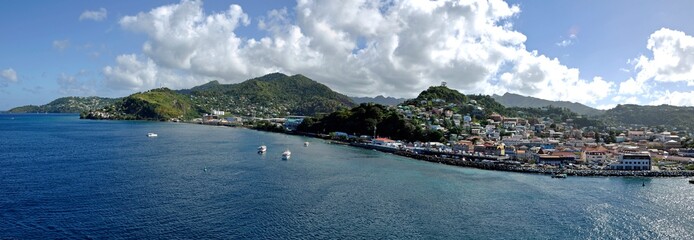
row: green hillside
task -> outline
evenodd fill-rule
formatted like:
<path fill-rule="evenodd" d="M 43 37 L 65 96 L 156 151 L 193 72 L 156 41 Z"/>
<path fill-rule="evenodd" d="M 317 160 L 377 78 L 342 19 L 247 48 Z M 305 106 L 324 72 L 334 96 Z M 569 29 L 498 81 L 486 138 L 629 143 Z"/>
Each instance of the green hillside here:
<path fill-rule="evenodd" d="M 274 73 L 235 84 L 221 84 L 215 81 L 186 90 L 178 91 L 190 95 L 193 102 L 205 109 L 211 109 L 222 110 L 234 114 L 243 115 L 266 116 L 305 115 L 313 115 L 319 113 L 330 113 L 342 108 L 356 106 L 349 97 L 333 91 L 326 86 L 301 75 L 288 76 L 280 73 Z"/>
<path fill-rule="evenodd" d="M 570 102 L 566 101 L 552 101 L 531 97 L 510 93 L 505 93 L 503 96 L 495 95 L 492 96 L 496 101 L 503 105 L 507 107 L 515 107 L 534 108 L 551 106 L 556 107 L 562 108 L 566 108 L 574 112 L 582 115 L 595 116 L 601 115 L 605 112 L 602 110 L 595 109 L 579 103 Z"/>
<path fill-rule="evenodd" d="M 33 113 L 37 112 L 44 113 L 78 113 L 91 110 L 99 109 L 114 103 L 119 99 L 112 98 L 91 97 L 62 97 L 64 98 L 59 98 L 47 104 L 38 106 L 34 105 L 30 105 L 18 107 L 9 110 L 8 112 L 15 113 Z"/>
<path fill-rule="evenodd" d="M 606 121 L 612 124 L 640 125 L 647 126 L 659 126 L 674 127 L 682 129 L 694 129 L 694 107 L 683 107 L 667 105 L 651 106 L 644 106 L 628 104 L 623 105 L 619 105 L 612 109 L 606 111 L 605 115 L 603 117 Z"/>
<path fill-rule="evenodd" d="M 114 119 L 137 120 L 159 120 L 161 121 L 173 119 L 190 119 L 200 117 L 206 111 L 192 103 L 189 97 L 166 88 L 160 88 L 141 93 L 135 93 L 118 101 L 114 104 L 97 111 L 93 111 L 82 113 L 81 117 L 89 119 Z"/>

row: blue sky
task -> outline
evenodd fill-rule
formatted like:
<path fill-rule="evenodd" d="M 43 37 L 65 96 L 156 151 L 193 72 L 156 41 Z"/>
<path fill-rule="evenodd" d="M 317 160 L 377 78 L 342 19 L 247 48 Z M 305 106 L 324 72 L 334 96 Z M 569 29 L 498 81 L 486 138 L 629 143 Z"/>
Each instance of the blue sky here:
<path fill-rule="evenodd" d="M 40 105 L 62 96 L 95 96 L 118 97 L 162 86 L 177 89 L 192 87 L 212 80 L 233 83 L 277 71 L 289 74 L 303 74 L 349 96 L 377 96 L 412 97 L 429 86 L 446 81 L 449 86 L 468 94 L 500 94 L 510 92 L 552 100 L 574 101 L 605 109 L 620 103 L 694 105 L 694 18 L 688 10 L 694 9 L 694 1 L 528 1 L 519 0 L 457 1 L 382 1 L 360 0 L 336 1 L 183 1 L 7 1 L 0 11 L 0 110 L 28 104 Z"/>

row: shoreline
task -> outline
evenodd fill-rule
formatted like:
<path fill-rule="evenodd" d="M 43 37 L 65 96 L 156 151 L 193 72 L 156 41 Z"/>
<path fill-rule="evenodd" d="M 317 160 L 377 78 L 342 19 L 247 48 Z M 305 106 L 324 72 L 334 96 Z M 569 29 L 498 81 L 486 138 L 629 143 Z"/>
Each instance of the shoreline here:
<path fill-rule="evenodd" d="M 421 154 L 395 149 L 382 149 L 366 144 L 353 144 L 350 142 L 332 139 L 326 134 L 322 134 L 298 132 L 287 132 L 271 131 L 244 126 L 217 124 L 209 124 L 194 122 L 182 121 L 178 123 L 198 124 L 201 125 L 241 128 L 258 131 L 308 137 L 325 140 L 331 144 L 335 143 L 358 148 L 371 149 L 385 153 L 389 153 L 412 159 L 461 167 L 474 168 L 484 170 L 500 171 L 533 174 L 550 175 L 560 173 L 567 174 L 568 176 L 591 177 L 666 177 L 670 178 L 681 177 L 694 177 L 694 171 L 690 170 L 662 171 L 654 171 L 650 170 L 642 171 L 614 170 L 587 170 L 565 169 L 553 169 L 535 168 L 505 164 L 474 161 Z"/>
<path fill-rule="evenodd" d="M 649 170 L 641 171 L 617 170 L 587 170 L 565 169 L 554 169 L 534 168 L 495 163 L 489 163 L 451 158 L 429 155 L 419 154 L 407 151 L 400 150 L 386 151 L 377 147 L 373 147 L 366 144 L 354 144 L 342 141 L 324 138 L 317 134 L 294 132 L 284 134 L 318 138 L 331 141 L 330 143 L 337 143 L 357 148 L 370 149 L 385 153 L 392 153 L 392 154 L 417 160 L 448 165 L 486 170 L 534 174 L 550 175 L 561 173 L 571 176 L 586 177 L 666 177 L 670 178 L 683 177 L 694 177 L 694 171 L 690 170 L 664 171 L 653 171 Z"/>

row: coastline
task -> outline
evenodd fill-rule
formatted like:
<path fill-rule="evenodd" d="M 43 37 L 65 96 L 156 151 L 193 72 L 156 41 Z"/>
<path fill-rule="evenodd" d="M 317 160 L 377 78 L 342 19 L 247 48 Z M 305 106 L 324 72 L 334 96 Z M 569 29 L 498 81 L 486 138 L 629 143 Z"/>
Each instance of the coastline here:
<path fill-rule="evenodd" d="M 504 162 L 496 163 L 473 161 L 433 155 L 418 154 L 413 152 L 396 149 L 387 149 L 382 147 L 365 144 L 353 144 L 350 142 L 331 139 L 329 135 L 325 134 L 321 134 L 298 132 L 286 132 L 270 131 L 241 125 L 207 124 L 197 122 L 181 121 L 181 123 L 196 124 L 214 126 L 236 127 L 259 131 L 308 137 L 319 139 L 326 140 L 333 144 L 338 144 L 361 148 L 370 149 L 386 153 L 389 153 L 417 160 L 449 165 L 453 166 L 464 167 L 486 170 L 549 175 L 561 173 L 571 176 L 588 177 L 685 177 L 694 177 L 694 171 L 690 170 L 664 171 L 657 171 L 645 170 L 639 171 L 617 170 L 587 170 L 565 169 L 554 169 L 536 168 L 505 164 Z"/>
<path fill-rule="evenodd" d="M 565 169 L 553 169 L 535 168 L 511 165 L 500 163 L 492 163 L 476 161 L 469 161 L 460 159 L 443 157 L 431 155 L 419 154 L 413 152 L 394 149 L 390 150 L 381 147 L 365 144 L 352 144 L 349 142 L 329 139 L 327 135 L 322 136 L 317 134 L 294 132 L 286 132 L 285 134 L 318 138 L 332 141 L 329 143 L 337 143 L 354 147 L 370 149 L 385 153 L 389 153 L 417 160 L 443 164 L 454 166 L 480 169 L 487 170 L 535 174 L 549 175 L 561 173 L 571 176 L 588 177 L 686 177 L 694 177 L 694 171 L 688 170 L 666 171 L 658 171 L 644 170 L 640 171 L 618 170 L 587 170 Z M 252 129 L 262 131 L 264 130 Z"/>

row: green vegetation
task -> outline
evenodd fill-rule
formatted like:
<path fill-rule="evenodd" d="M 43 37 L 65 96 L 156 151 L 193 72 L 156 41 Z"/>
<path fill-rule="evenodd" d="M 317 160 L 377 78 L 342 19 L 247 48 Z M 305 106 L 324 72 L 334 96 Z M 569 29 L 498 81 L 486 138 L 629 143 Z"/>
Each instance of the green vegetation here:
<path fill-rule="evenodd" d="M 78 113 L 102 108 L 115 103 L 118 99 L 111 98 L 91 97 L 62 97 L 64 98 L 59 98 L 47 104 L 39 106 L 31 105 L 17 107 L 9 110 L 9 112 L 14 113 Z"/>
<path fill-rule="evenodd" d="M 545 107 L 550 106 L 560 108 L 566 108 L 572 111 L 581 115 L 593 116 L 597 116 L 602 115 L 605 111 L 592 108 L 579 103 L 570 102 L 566 101 L 552 101 L 531 97 L 510 93 L 505 93 L 503 96 L 495 95 L 492 96 L 496 101 L 503 105 L 507 107 L 519 107 L 524 108 Z"/>
<path fill-rule="evenodd" d="M 419 94 L 417 98 L 405 101 L 404 105 L 425 106 L 430 106 L 435 105 L 442 102 L 450 103 L 460 105 L 464 104 L 468 102 L 468 98 L 463 94 L 457 91 L 444 86 L 432 86 L 427 89 Z"/>
<path fill-rule="evenodd" d="M 671 128 L 673 127 L 681 129 L 694 129 L 694 121 L 691 120 L 694 115 L 694 107 L 681 107 L 668 105 L 652 106 L 643 106 L 627 104 L 625 105 L 619 105 L 612 109 L 607 110 L 603 118 L 605 121 L 613 125 L 625 124 L 630 125 L 657 126 L 666 126 Z"/>
<path fill-rule="evenodd" d="M 394 139 L 413 141 L 441 141 L 443 137 L 443 133 L 439 131 L 424 130 L 416 125 L 411 121 L 406 120 L 393 108 L 389 108 L 379 104 L 368 104 L 364 103 L 352 109 L 343 109 L 322 117 L 310 118 L 305 119 L 298 128 L 298 131 L 325 134 L 332 132 L 343 132 L 359 136 L 364 135 L 373 136 L 375 134 L 381 137 L 388 137 Z"/>
<path fill-rule="evenodd" d="M 206 111 L 194 105 L 188 97 L 166 88 L 160 88 L 151 90 L 147 92 L 133 94 L 121 100 L 110 106 L 98 111 L 85 112 L 81 114 L 81 118 L 96 119 L 103 119 L 148 120 L 158 120 L 162 121 L 174 119 L 190 119 L 199 117 Z"/>
<path fill-rule="evenodd" d="M 221 110 L 237 115 L 275 117 L 290 115 L 312 115 L 320 113 L 330 113 L 345 107 L 351 107 L 355 105 L 349 97 L 333 91 L 329 88 L 302 75 L 289 76 L 279 73 L 274 73 L 236 84 L 220 84 L 215 81 L 187 90 L 178 91 L 185 94 L 190 94 L 193 102 L 205 109 L 212 109 Z"/>
<path fill-rule="evenodd" d="M 605 125 L 600 121 L 583 117 L 576 113 L 566 108 L 549 106 L 547 107 L 538 108 L 522 107 L 513 107 L 506 110 L 512 115 L 528 119 L 540 119 L 544 118 L 553 120 L 555 122 L 569 122 L 573 124 L 578 128 L 587 127 L 602 127 Z"/>

